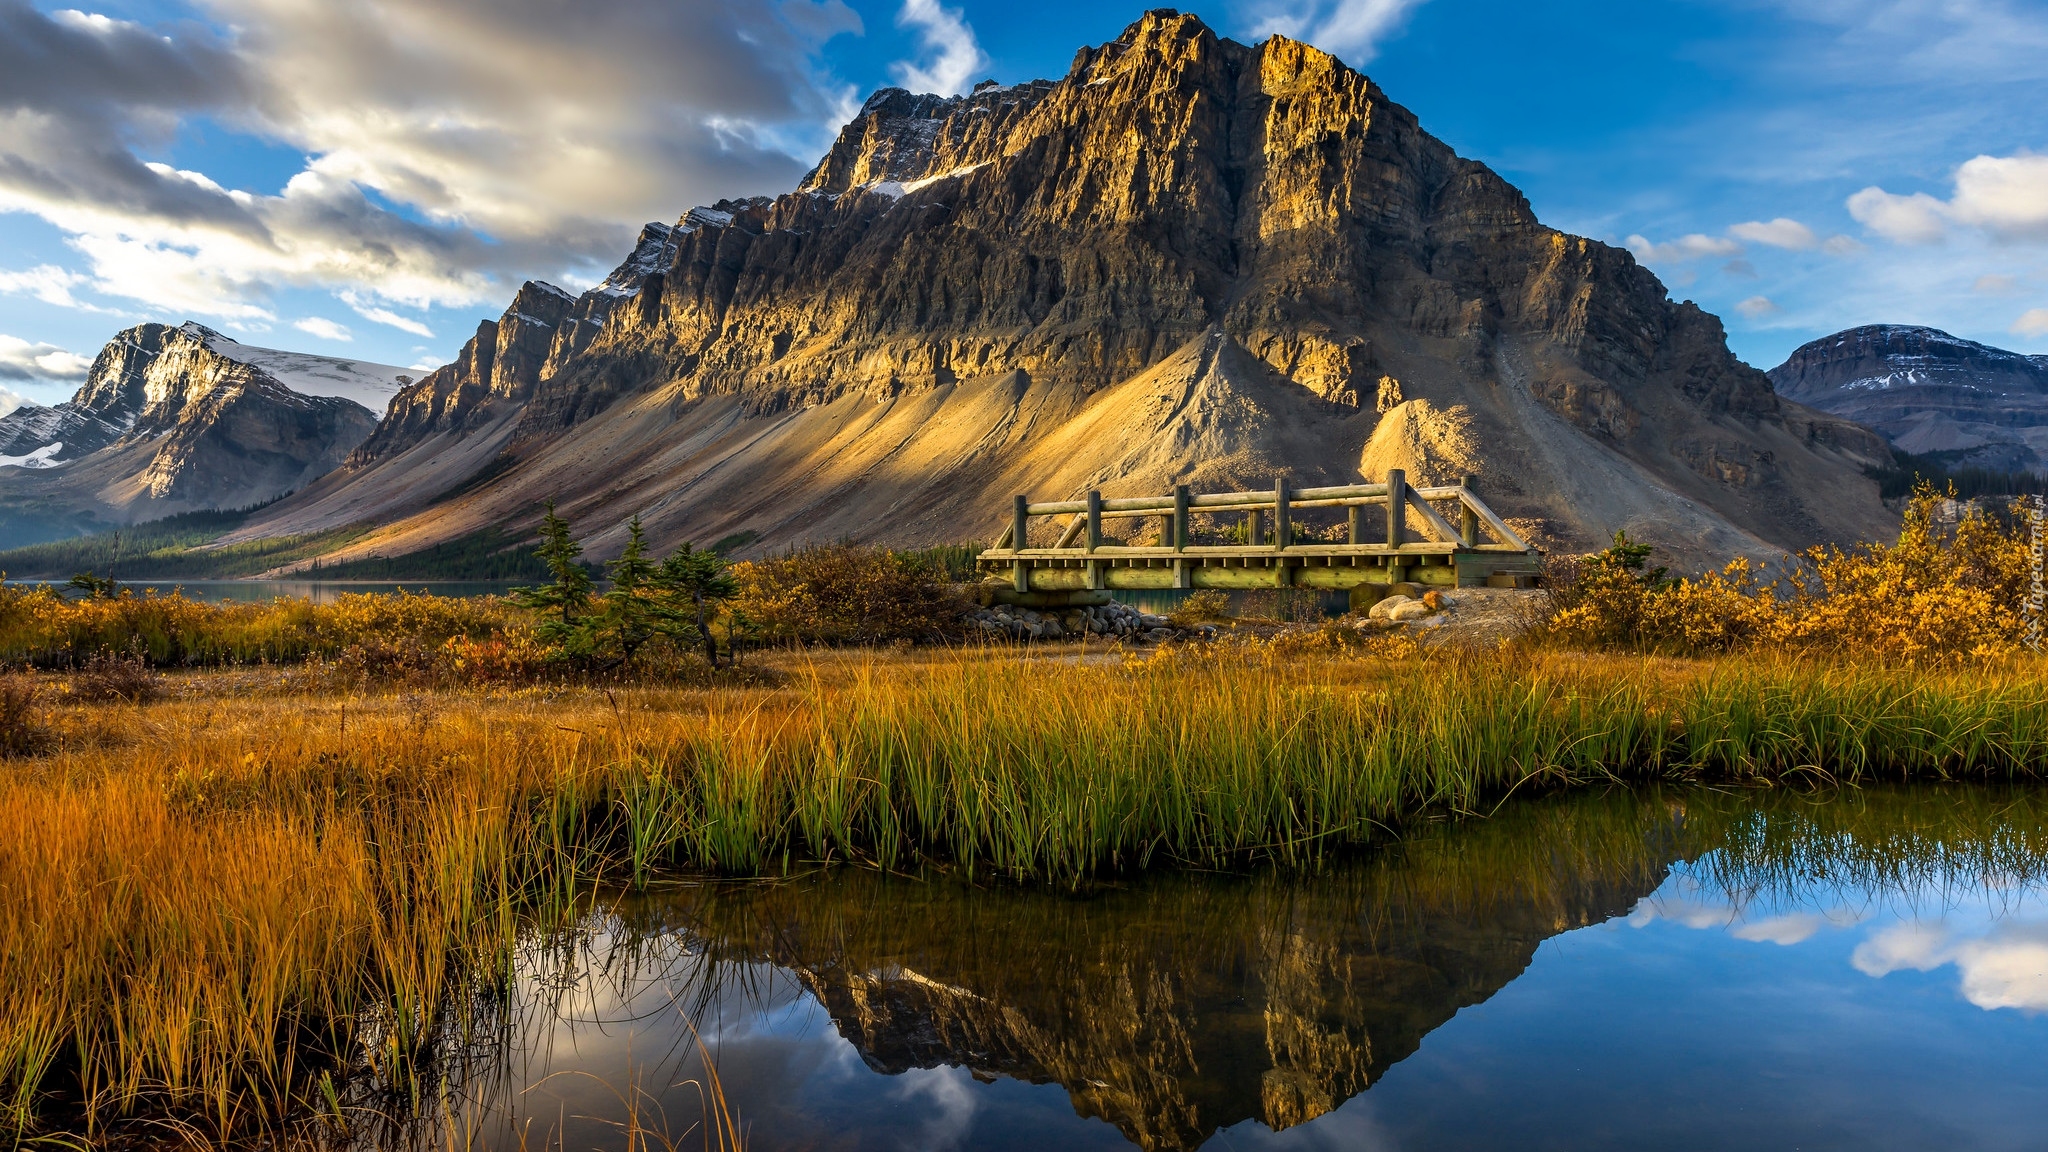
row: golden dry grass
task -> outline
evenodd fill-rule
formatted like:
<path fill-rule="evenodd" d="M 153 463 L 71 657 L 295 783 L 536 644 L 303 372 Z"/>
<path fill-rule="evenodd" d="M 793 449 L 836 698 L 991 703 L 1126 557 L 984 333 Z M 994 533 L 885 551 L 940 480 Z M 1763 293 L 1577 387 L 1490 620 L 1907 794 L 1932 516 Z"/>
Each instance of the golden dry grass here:
<path fill-rule="evenodd" d="M 434 1039 L 499 989 L 518 932 L 559 923 L 596 878 L 633 882 L 662 867 L 768 870 L 795 856 L 898 866 L 923 858 L 1023 876 L 1060 878 L 1154 862 L 1313 861 L 1424 812 L 1485 812 L 1510 795 L 1594 780 L 2036 777 L 2048 759 L 2048 699 L 2040 660 L 2012 659 L 1934 673 L 1760 659 L 1705 661 L 1527 652 L 1423 661 L 1297 657 L 1250 647 L 1162 652 L 1147 659 L 982 652 L 782 657 L 783 687 L 601 690 L 549 687 L 326 695 L 276 689 L 291 678 L 226 672 L 172 676 L 162 699 L 139 703 L 34 702 L 42 750 L 0 764 L 0 1015 L 0 1096 L 14 1130 L 100 1132 L 125 1115 L 173 1116 L 210 1140 L 273 1138 L 320 1107 L 334 1083 L 369 1084 L 411 1101 Z"/>

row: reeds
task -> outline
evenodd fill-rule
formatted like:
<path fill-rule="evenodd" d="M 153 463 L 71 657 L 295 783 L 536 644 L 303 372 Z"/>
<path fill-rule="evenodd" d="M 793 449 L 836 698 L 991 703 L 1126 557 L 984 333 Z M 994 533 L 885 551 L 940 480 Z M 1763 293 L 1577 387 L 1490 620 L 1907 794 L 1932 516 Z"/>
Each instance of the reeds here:
<path fill-rule="evenodd" d="M 322 1113 L 337 1084 L 379 1084 L 401 1111 L 426 1099 L 433 1041 L 501 996 L 519 933 L 561 923 L 596 879 L 638 883 L 662 867 L 772 872 L 793 859 L 850 860 L 885 868 L 938 859 L 968 870 L 1068 881 L 1092 872 L 1170 862 L 1215 866 L 1262 858 L 1304 866 L 1428 813 L 1487 813 L 1510 796 L 1592 781 L 1691 778 L 1856 782 L 1882 779 L 2036 777 L 2048 761 L 2048 701 L 2038 660 L 1935 673 L 1764 660 L 1700 663 L 1530 654 L 1395 664 L 1291 659 L 1255 649 L 1103 663 L 967 653 L 918 658 L 837 657 L 795 665 L 784 689 L 466 692 L 345 699 L 211 696 L 191 682 L 154 704 L 36 705 L 46 753 L 0 766 L 0 1036 L 0 1106 L 17 1134 L 56 1122 L 93 1134 L 131 1114 L 174 1115 L 217 1139 L 275 1135 L 296 1118 Z"/>

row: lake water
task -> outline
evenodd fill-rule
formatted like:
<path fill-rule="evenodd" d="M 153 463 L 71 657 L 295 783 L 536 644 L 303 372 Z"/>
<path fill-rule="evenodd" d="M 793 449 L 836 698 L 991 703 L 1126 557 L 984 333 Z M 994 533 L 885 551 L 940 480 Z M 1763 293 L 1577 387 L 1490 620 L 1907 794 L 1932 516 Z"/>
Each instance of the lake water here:
<path fill-rule="evenodd" d="M 399 591 L 456 597 L 503 594 L 513 588 L 532 585 L 535 581 L 394 581 L 231 580 L 123 581 L 120 585 L 139 594 L 150 590 L 162 595 L 181 590 L 189 598 L 208 601 L 266 602 L 275 598 L 308 598 L 317 603 L 330 603 L 344 593 L 389 593 Z M 59 583 L 43 581 L 10 581 L 10 583 Z"/>
<path fill-rule="evenodd" d="M 1513 804 L 1493 819 L 1432 827 L 1397 845 L 1307 873 L 1156 874 L 1069 890 L 939 875 L 917 878 L 843 868 L 752 882 L 683 878 L 600 901 L 579 932 L 531 942 L 493 1038 L 454 1059 L 431 1141 L 494 1149 L 699 1147 L 707 1055 L 754 1149 L 2042 1149 L 2048 1141 L 2048 793 L 1958 787 L 1872 790 L 1833 796 L 1667 791 L 1588 794 Z"/>

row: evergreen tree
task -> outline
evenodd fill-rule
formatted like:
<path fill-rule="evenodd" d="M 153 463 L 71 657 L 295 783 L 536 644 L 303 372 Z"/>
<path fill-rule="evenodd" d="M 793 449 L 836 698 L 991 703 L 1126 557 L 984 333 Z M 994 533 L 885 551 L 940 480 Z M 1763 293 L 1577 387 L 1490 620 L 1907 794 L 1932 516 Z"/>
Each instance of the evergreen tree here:
<path fill-rule="evenodd" d="M 516 603 L 547 616 L 536 630 L 540 639 L 572 656 L 588 655 L 593 642 L 582 619 L 591 606 L 593 584 L 589 571 L 579 560 L 584 548 L 572 538 L 568 522 L 557 514 L 554 500 L 545 503 L 545 513 L 540 532 L 541 542 L 535 553 L 545 563 L 554 579 L 543 587 L 514 589 L 511 594 Z"/>
<path fill-rule="evenodd" d="M 678 551 L 665 558 L 649 580 L 665 607 L 692 632 L 703 646 L 707 659 L 714 669 L 720 666 L 717 643 L 710 626 L 719 602 L 729 598 L 737 591 L 736 583 L 727 571 L 725 558 L 712 551 L 697 551 L 686 541 Z"/>
<path fill-rule="evenodd" d="M 678 622 L 673 611 L 652 593 L 650 583 L 658 573 L 658 565 L 647 557 L 644 529 L 637 513 L 629 523 L 629 542 L 619 558 L 607 563 L 612 586 L 603 594 L 593 624 L 595 647 L 604 650 L 617 649 L 622 662 L 630 665 L 639 649 L 657 636 L 674 632 Z"/>

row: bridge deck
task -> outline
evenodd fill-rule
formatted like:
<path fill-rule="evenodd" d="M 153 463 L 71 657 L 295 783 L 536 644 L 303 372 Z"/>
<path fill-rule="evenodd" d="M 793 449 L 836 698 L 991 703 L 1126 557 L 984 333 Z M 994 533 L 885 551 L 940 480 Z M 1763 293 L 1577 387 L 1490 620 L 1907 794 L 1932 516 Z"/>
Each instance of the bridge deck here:
<path fill-rule="evenodd" d="M 1370 602 L 1395 582 L 1450 586 L 1531 586 L 1540 572 L 1541 556 L 1480 501 L 1469 480 L 1461 486 L 1417 489 L 1407 485 L 1400 469 L 1391 471 L 1387 483 L 1293 490 L 1282 480 L 1271 493 L 1196 494 L 1181 486 L 1172 496 L 1105 499 L 1093 491 L 1083 499 L 1032 504 L 1024 495 L 1015 498 L 1012 521 L 992 547 L 981 553 L 977 566 L 990 577 L 1006 577 L 1011 597 L 1048 601 L 1122 589 L 1237 589 L 1294 587 L 1352 591 L 1355 602 Z M 1346 511 L 1343 542 L 1300 540 L 1293 528 L 1295 512 L 1305 508 L 1338 508 Z M 1245 544 L 1194 544 L 1192 517 L 1242 516 Z M 1160 544 L 1114 544 L 1105 542 L 1102 526 L 1106 519 L 1158 519 Z M 1029 546 L 1033 518 L 1065 515 L 1074 517 L 1050 546 Z M 1365 541 L 1368 507 L 1385 523 L 1381 542 Z M 1455 524 L 1435 508 L 1441 502 L 1459 519 Z"/>

